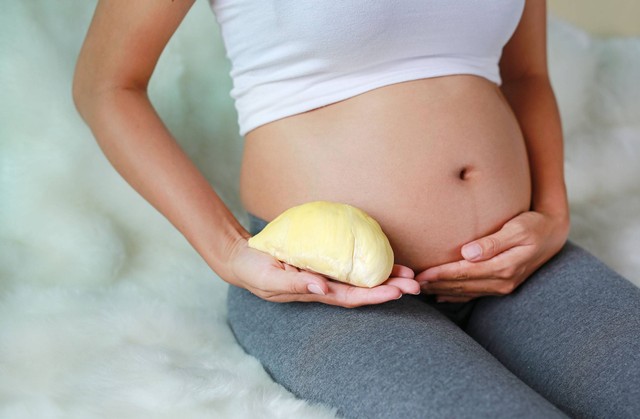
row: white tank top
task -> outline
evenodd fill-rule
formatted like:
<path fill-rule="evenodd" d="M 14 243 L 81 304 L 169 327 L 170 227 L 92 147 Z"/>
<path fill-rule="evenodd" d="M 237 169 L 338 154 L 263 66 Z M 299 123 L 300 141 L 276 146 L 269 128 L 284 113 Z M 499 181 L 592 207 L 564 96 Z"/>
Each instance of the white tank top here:
<path fill-rule="evenodd" d="M 404 81 L 455 74 L 471 74 L 480 76 L 501 85 L 498 63 L 504 46 L 514 32 L 522 13 L 525 0 L 211 0 L 211 6 L 220 28 L 227 56 L 231 62 L 232 97 L 235 101 L 241 135 L 269 122 L 343 100 L 379 87 Z"/>

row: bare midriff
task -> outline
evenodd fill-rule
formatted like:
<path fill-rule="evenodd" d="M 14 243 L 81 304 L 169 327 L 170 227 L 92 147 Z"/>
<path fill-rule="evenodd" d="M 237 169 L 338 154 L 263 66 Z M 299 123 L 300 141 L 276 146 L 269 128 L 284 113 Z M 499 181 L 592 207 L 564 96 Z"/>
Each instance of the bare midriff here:
<path fill-rule="evenodd" d="M 469 75 L 454 75 L 398 83 L 375 89 L 343 101 L 262 125 L 246 134 L 241 177 L 241 200 L 249 212 L 268 221 L 290 207 L 311 201 L 322 200 L 347 203 L 361 208 L 378 221 L 391 242 L 396 262 L 418 271 L 440 264 L 461 259 L 461 245 L 497 230 L 507 221 L 530 207 L 531 183 L 524 139 L 516 118 L 497 85 L 481 77 Z"/>

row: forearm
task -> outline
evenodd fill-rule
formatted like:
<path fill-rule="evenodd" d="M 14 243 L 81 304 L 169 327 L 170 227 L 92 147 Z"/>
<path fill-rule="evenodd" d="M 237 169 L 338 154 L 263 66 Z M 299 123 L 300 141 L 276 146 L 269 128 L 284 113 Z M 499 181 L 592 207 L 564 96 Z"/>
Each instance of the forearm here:
<path fill-rule="evenodd" d="M 543 76 L 533 76 L 504 82 L 501 89 L 511 106 L 518 120 L 525 139 L 532 179 L 532 210 L 546 213 L 565 218 L 568 224 L 569 214 L 567 195 L 564 177 L 564 166 L 563 137 L 560 117 L 554 94 L 548 78 Z"/>
<path fill-rule="evenodd" d="M 214 270 L 224 278 L 226 274 L 226 261 L 233 246 L 240 238 L 249 236 L 233 216 L 198 169 L 174 139 L 154 110 L 145 92 L 141 90 L 120 88 L 92 95 L 90 100 L 77 100 L 80 112 L 92 130 L 97 141 L 109 161 L 128 183 L 176 227 Z"/>

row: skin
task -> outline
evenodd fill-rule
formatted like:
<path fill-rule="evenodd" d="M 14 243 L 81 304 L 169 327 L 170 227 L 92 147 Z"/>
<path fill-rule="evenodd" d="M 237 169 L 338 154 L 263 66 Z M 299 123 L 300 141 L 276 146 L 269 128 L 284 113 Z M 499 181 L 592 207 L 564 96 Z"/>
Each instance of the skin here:
<path fill-rule="evenodd" d="M 78 111 L 89 126 L 105 155 L 125 180 L 170 221 L 185 237 L 219 276 L 231 284 L 245 288 L 262 298 L 273 301 L 315 301 L 348 307 L 382 303 L 402 296 L 422 292 L 438 295 L 448 301 L 463 301 L 485 295 L 503 295 L 512 291 L 532 272 L 560 249 L 568 234 L 568 209 L 562 169 L 562 137 L 559 117 L 546 68 L 544 1 L 527 2 L 522 22 L 505 48 L 500 65 L 503 82 L 500 91 L 502 98 L 508 102 L 521 128 L 530 170 L 531 189 L 525 198 L 511 199 L 508 205 L 495 212 L 488 212 L 480 229 L 465 229 L 444 249 L 423 260 L 424 250 L 413 254 L 410 249 L 425 245 L 426 241 L 411 241 L 376 204 L 380 200 L 366 201 L 364 195 L 342 200 L 362 207 L 379 221 L 398 250 L 399 257 L 389 280 L 382 285 L 371 289 L 353 287 L 289 266 L 247 246 L 248 232 L 238 223 L 159 118 L 147 96 L 147 85 L 162 51 L 194 1 L 120 0 L 100 0 L 79 57 L 74 78 L 73 95 Z M 336 117 L 345 116 L 362 104 L 386 106 L 388 100 L 400 97 L 406 84 L 399 84 L 261 127 L 247 135 L 247 144 L 274 139 L 296 138 L 296 125 L 305 133 L 336 125 Z M 249 210 L 268 220 L 285 208 L 271 207 L 269 215 L 253 208 L 268 208 L 268 202 L 281 202 L 282 206 L 317 197 L 340 197 L 340 188 L 278 187 L 288 192 L 281 201 L 272 195 L 262 200 L 245 174 L 249 168 L 258 170 L 259 166 L 251 165 L 250 145 L 243 160 L 243 201 Z M 495 88 L 479 78 L 460 76 L 439 78 L 415 82 L 432 92 L 467 85 L 480 93 L 475 97 L 482 98 Z M 467 251 L 477 244 L 483 253 L 473 261 Z M 402 160 L 399 166 L 381 165 L 382 169 L 403 174 Z M 409 202 L 405 196 L 399 196 L 398 204 Z M 307 145 L 313 147 L 315 139 L 309 137 Z M 288 152 L 286 147 L 280 149 L 281 158 Z M 513 155 L 525 155 L 514 150 Z"/>
<path fill-rule="evenodd" d="M 461 250 L 462 260 L 433 267 L 417 274 L 416 280 L 420 282 L 423 292 L 439 295 L 439 301 L 462 302 L 486 295 L 506 295 L 511 293 L 537 269 L 561 249 L 568 237 L 570 220 L 563 168 L 563 143 L 560 117 L 547 70 L 546 35 L 546 8 L 544 2 L 527 1 L 522 20 L 514 35 L 505 47 L 500 63 L 503 80 L 502 89 L 517 117 L 525 138 L 532 177 L 532 208 L 510 220 L 497 232 L 466 244 Z"/>

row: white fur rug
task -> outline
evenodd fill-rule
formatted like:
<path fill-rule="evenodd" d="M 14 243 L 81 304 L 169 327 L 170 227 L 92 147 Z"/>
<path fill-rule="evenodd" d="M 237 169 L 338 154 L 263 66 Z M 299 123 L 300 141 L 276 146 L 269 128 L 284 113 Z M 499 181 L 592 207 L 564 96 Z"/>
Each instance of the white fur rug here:
<path fill-rule="evenodd" d="M 94 2 L 29 0 L 6 2 L 0 15 L 0 297 L 0 418 L 9 418 L 330 418 L 336 415 L 329 409 L 299 401 L 270 379 L 255 359 L 244 354 L 225 323 L 225 286 L 167 221 L 131 190 L 107 162 L 72 105 L 70 84 L 76 56 L 93 11 Z M 640 285 L 640 39 L 597 39 L 554 19 L 550 26 L 550 67 L 563 118 L 567 144 L 567 173 L 573 207 L 572 237 L 636 283 Z M 236 214 L 242 216 L 236 187 L 242 143 L 238 137 L 229 89 L 228 68 L 213 17 L 205 0 L 199 0 L 171 42 L 158 67 L 151 86 L 151 97 L 166 122 Z"/>

